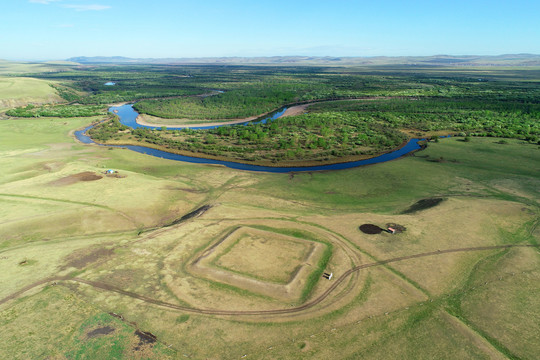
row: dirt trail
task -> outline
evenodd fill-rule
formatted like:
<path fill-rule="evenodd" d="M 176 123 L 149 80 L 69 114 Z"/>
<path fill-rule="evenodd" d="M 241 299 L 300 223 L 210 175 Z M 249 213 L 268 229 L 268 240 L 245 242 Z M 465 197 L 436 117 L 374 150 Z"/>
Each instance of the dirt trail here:
<path fill-rule="evenodd" d="M 273 315 L 297 313 L 312 308 L 324 300 L 346 279 L 355 272 L 368 268 L 411 259 L 453 253 L 462 252 L 485 251 L 499 249 L 505 249 L 517 247 L 540 247 L 540 245 L 532 244 L 509 244 L 503 245 L 463 248 L 440 250 L 399 257 L 361 265 L 355 267 L 348 270 L 335 280 L 329 288 L 318 297 L 300 306 L 296 307 L 280 309 L 239 311 L 195 308 L 173 304 L 121 289 L 113 285 L 101 282 L 88 280 L 80 278 L 56 277 L 44 279 L 29 285 L 1 300 L 0 305 L 1 305 L 20 296 L 25 292 L 42 285 L 50 282 L 65 281 L 72 281 L 88 285 L 95 288 L 113 292 L 127 296 L 148 303 L 167 308 L 187 312 L 212 315 L 241 316 L 258 316 Z"/>

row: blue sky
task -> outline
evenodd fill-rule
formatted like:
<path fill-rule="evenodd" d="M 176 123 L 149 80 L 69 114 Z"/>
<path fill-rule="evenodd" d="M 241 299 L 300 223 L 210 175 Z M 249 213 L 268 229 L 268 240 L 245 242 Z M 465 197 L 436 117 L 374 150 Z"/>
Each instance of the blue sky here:
<path fill-rule="evenodd" d="M 318 56 L 395 56 L 444 54 L 457 55 L 471 54 L 494 55 L 509 53 L 540 53 L 540 1 L 520 0 L 465 1 L 459 0 L 431 1 L 361 0 L 272 0 L 189 0 L 0 0 L 0 59 L 17 60 L 58 60 L 76 56 L 178 57 L 263 56 L 307 55 Z"/>

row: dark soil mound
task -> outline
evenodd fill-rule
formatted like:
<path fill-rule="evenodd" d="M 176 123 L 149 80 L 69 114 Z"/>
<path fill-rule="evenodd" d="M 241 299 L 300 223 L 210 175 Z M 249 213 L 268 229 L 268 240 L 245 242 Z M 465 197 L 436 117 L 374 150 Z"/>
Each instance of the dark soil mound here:
<path fill-rule="evenodd" d="M 102 178 L 102 176 L 89 171 L 85 172 L 83 172 L 65 177 L 54 181 L 49 184 L 54 185 L 61 186 L 65 185 L 69 185 L 82 181 L 93 181 L 98 180 Z"/>
<path fill-rule="evenodd" d="M 121 179 L 119 178 L 125 178 L 128 176 L 126 175 L 122 175 L 118 173 L 114 173 L 112 174 L 106 174 L 107 177 L 117 178 Z"/>
<path fill-rule="evenodd" d="M 359 228 L 363 233 L 370 234 L 380 234 L 383 230 L 383 229 L 376 225 L 372 224 L 364 224 L 359 227 Z"/>
<path fill-rule="evenodd" d="M 170 223 L 164 226 L 165 227 L 176 225 L 180 223 L 188 220 L 192 218 L 200 216 L 210 209 L 213 205 L 205 205 L 185 215 L 178 219 L 177 219 Z"/>
<path fill-rule="evenodd" d="M 418 201 L 407 209 L 402 212 L 404 214 L 408 214 L 427 209 L 436 206 L 441 203 L 444 199 L 442 198 L 429 198 L 425 199 L 422 199 Z"/>
<path fill-rule="evenodd" d="M 139 345 L 148 344 L 153 344 L 157 341 L 157 337 L 151 333 L 149 332 L 144 332 L 139 330 L 135 330 L 135 335 L 139 337 Z"/>
<path fill-rule="evenodd" d="M 102 176 L 91 172 L 85 172 L 74 175 L 81 181 L 93 181 L 98 180 L 102 178 Z"/>
<path fill-rule="evenodd" d="M 388 228 L 393 228 L 395 231 L 395 233 L 400 233 L 406 231 L 406 227 L 405 226 L 394 223 L 387 223 L 386 226 Z"/>

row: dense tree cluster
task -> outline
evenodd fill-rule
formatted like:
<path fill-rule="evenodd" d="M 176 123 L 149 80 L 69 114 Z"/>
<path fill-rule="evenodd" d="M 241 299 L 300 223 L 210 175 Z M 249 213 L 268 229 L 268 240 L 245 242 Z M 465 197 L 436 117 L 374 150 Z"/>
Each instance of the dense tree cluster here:
<path fill-rule="evenodd" d="M 117 117 L 110 115 L 108 120 L 101 123 L 95 126 L 89 130 L 89 135 L 95 140 L 99 142 L 105 142 L 112 139 L 120 139 L 120 133 L 129 129 L 127 126 L 121 124 Z"/>
<path fill-rule="evenodd" d="M 244 88 L 218 94 L 213 96 L 199 97 L 189 97 L 160 100 L 151 100 L 141 101 L 135 104 L 134 108 L 141 113 L 149 114 L 155 116 L 165 118 L 181 118 L 211 120 L 216 119 L 225 119 L 244 118 L 270 112 L 283 105 L 289 103 L 296 101 L 297 93 L 293 87 L 285 85 L 273 84 L 259 84 L 247 86 Z"/>
<path fill-rule="evenodd" d="M 317 104 L 313 105 L 313 111 L 337 111 L 359 113 L 363 116 L 388 126 L 407 129 L 426 131 L 438 131 L 445 130 L 457 133 L 466 133 L 481 136 L 519 138 L 534 141 L 540 136 L 540 103 L 528 103 L 513 101 L 496 101 L 488 99 L 468 98 L 451 99 L 447 98 L 399 98 L 393 99 L 366 101 L 345 101 Z"/>
<path fill-rule="evenodd" d="M 63 118 L 72 117 L 88 117 L 102 115 L 106 114 L 106 107 L 98 105 L 65 105 L 45 106 L 41 106 L 27 105 L 29 106 L 12 109 L 7 111 L 5 115 L 16 117 L 59 117 Z"/>

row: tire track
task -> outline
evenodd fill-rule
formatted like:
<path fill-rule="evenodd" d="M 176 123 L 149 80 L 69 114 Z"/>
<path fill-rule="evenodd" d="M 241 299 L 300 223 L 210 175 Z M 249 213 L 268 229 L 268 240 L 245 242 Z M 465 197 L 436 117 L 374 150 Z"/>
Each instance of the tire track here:
<path fill-rule="evenodd" d="M 25 292 L 42 285 L 50 282 L 65 281 L 71 281 L 87 285 L 94 288 L 112 292 L 126 296 L 151 304 L 170 309 L 193 313 L 209 315 L 238 316 L 258 316 L 288 314 L 297 313 L 312 308 L 323 301 L 344 281 L 352 274 L 361 270 L 369 268 L 406 260 L 452 253 L 482 251 L 520 247 L 533 247 L 538 248 L 540 245 L 534 244 L 509 244 L 502 245 L 474 247 L 440 250 L 404 256 L 356 266 L 348 270 L 335 280 L 329 288 L 316 298 L 300 306 L 291 308 L 264 310 L 251 310 L 241 311 L 210 309 L 188 307 L 166 302 L 119 288 L 113 285 L 102 282 L 83 279 L 75 277 L 71 278 L 66 276 L 60 277 L 53 277 L 41 280 L 25 287 L 1 300 L 0 305 L 17 298 Z"/>
<path fill-rule="evenodd" d="M 65 203 L 70 204 L 77 205 L 85 207 L 93 207 L 110 211 L 118 214 L 134 224 L 138 226 L 138 222 L 131 217 L 121 211 L 112 208 L 105 205 L 95 204 L 97 203 L 84 202 L 62 199 L 35 196 L 27 195 L 16 194 L 0 193 L 0 197 L 9 197 L 22 199 L 33 200 L 39 200 L 44 201 Z"/>

